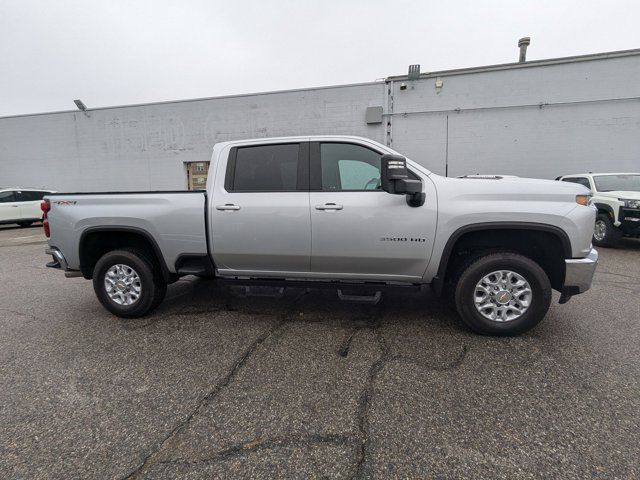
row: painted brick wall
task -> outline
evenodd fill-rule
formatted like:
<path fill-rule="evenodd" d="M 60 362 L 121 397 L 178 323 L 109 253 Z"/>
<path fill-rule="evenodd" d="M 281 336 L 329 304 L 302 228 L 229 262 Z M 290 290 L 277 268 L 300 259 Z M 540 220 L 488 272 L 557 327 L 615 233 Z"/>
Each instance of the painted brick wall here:
<path fill-rule="evenodd" d="M 554 178 L 560 175 L 585 171 L 640 171 L 640 55 L 626 57 L 449 76 L 442 76 L 442 89 L 437 93 L 434 78 L 405 83 L 407 88 L 401 91 L 399 81 L 393 83 L 393 147 L 439 174 L 444 174 L 447 161 L 449 175 L 481 173 L 499 173 L 541 178 Z M 611 99 L 630 98 L 634 99 L 621 101 Z"/>
<path fill-rule="evenodd" d="M 209 160 L 215 142 L 245 138 L 316 134 L 353 134 L 384 141 L 383 125 L 367 125 L 364 120 L 366 107 L 380 104 L 384 89 L 384 82 L 368 84 L 298 91 L 94 110 L 87 113 L 74 112 L 16 117 L 0 118 L 0 178 L 3 185 L 10 186 L 49 188 L 61 191 L 132 190 L 186 189 L 186 162 Z"/>
<path fill-rule="evenodd" d="M 404 82 L 408 88 L 400 90 L 400 80 L 392 83 L 393 111 L 389 106 L 384 82 L 283 92 L 93 110 L 87 113 L 71 112 L 0 118 L 0 186 L 40 187 L 68 191 L 186 189 L 185 162 L 209 160 L 213 143 L 232 139 L 307 134 L 343 134 L 358 135 L 386 142 L 386 124 L 366 125 L 365 107 L 383 105 L 391 123 L 393 148 L 440 174 L 459 175 L 473 173 L 499 173 L 544 178 L 580 171 L 639 171 L 640 163 L 640 54 L 623 57 L 440 76 L 444 85 L 438 93 L 434 77 Z M 610 99 L 630 97 L 634 99 L 615 102 Z"/>

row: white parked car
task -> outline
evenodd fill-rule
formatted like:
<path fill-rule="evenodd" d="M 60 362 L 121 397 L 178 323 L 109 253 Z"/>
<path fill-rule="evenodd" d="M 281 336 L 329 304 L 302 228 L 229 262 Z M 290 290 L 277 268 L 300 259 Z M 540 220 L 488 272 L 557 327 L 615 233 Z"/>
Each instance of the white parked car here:
<path fill-rule="evenodd" d="M 0 189 L 0 224 L 17 224 L 23 227 L 30 226 L 33 222 L 38 222 L 42 220 L 42 212 L 40 204 L 44 196 L 54 192 L 49 190 L 35 189 L 19 189 Z"/>
<path fill-rule="evenodd" d="M 561 176 L 557 180 L 581 184 L 591 190 L 593 204 L 599 209 L 594 230 L 593 243 L 598 246 L 611 247 L 615 246 L 623 235 L 634 236 L 640 236 L 640 173 L 590 173 Z"/>

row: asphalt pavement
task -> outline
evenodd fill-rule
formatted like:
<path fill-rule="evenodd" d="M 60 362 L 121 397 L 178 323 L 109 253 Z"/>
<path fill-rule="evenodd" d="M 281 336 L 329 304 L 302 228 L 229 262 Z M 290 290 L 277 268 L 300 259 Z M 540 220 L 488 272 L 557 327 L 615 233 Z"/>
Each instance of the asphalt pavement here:
<path fill-rule="evenodd" d="M 527 334 L 511 338 L 482 337 L 465 330 L 448 304 L 425 293 L 386 294 L 378 306 L 341 302 L 335 292 L 291 289 L 280 298 L 260 296 L 271 292 L 224 288 L 214 282 L 187 277 L 169 287 L 167 299 L 151 317 L 126 321 L 106 313 L 94 296 L 91 282 L 45 268 L 44 241 L 40 228 L 0 227 L 0 479 L 138 478 L 143 479 L 206 478 L 640 478 L 640 241 L 627 239 L 619 249 L 603 249 L 593 288 L 562 306 L 555 301 L 544 322 Z"/>

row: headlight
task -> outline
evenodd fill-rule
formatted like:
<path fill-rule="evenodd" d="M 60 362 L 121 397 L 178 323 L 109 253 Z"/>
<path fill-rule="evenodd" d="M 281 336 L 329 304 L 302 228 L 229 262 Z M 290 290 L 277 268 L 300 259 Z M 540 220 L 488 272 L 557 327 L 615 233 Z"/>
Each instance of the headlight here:
<path fill-rule="evenodd" d="M 639 209 L 640 209 L 640 200 L 626 199 L 617 199 L 621 202 L 623 202 L 624 206 L 628 208 Z"/>
<path fill-rule="evenodd" d="M 591 195 L 577 195 L 576 198 L 576 202 L 580 205 L 587 206 L 591 204 L 590 199 L 591 201 Z"/>

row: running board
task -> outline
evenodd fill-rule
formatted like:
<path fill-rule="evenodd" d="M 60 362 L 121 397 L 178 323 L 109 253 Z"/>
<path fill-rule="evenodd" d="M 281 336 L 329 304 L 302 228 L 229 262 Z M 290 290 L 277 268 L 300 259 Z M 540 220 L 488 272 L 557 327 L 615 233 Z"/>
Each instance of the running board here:
<path fill-rule="evenodd" d="M 351 290 L 364 289 L 377 292 L 398 291 L 419 291 L 423 289 L 424 285 L 416 283 L 396 283 L 372 282 L 368 281 L 360 282 L 332 281 L 300 280 L 294 280 L 267 278 L 243 278 L 217 277 L 217 282 L 222 285 L 255 286 L 263 286 L 283 288 L 299 288 L 322 289 Z"/>

